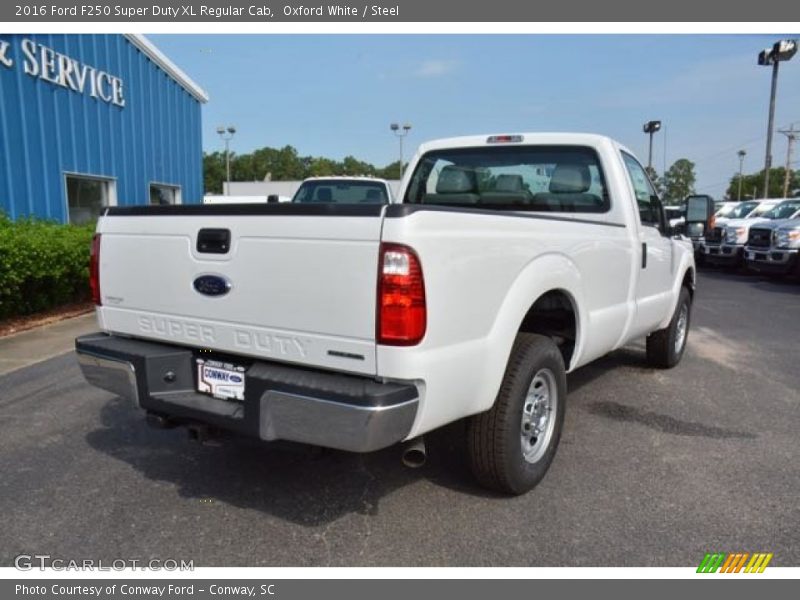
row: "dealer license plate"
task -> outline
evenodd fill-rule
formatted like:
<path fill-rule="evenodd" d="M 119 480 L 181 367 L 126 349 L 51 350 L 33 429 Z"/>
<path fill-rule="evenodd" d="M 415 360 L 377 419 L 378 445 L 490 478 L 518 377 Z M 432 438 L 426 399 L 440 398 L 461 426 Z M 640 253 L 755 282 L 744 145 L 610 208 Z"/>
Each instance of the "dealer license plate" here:
<path fill-rule="evenodd" d="M 245 385 L 245 368 L 230 363 L 196 358 L 197 368 L 197 392 L 208 394 L 216 398 L 232 400 L 244 401 Z"/>

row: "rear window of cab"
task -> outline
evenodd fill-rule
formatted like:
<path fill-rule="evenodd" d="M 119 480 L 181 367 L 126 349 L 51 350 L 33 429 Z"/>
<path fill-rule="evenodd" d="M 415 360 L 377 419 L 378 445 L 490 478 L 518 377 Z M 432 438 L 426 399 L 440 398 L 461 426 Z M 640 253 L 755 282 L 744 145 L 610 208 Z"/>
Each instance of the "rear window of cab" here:
<path fill-rule="evenodd" d="M 389 197 L 385 185 L 376 181 L 328 180 L 314 180 L 303 182 L 291 202 L 297 203 L 348 204 L 358 203 L 377 204 L 385 204 L 389 202 Z"/>
<path fill-rule="evenodd" d="M 484 146 L 472 148 L 445 149 L 428 152 L 420 159 L 410 180 L 404 202 L 412 204 L 455 206 L 501 210 L 548 212 L 603 213 L 611 208 L 603 173 L 597 152 L 592 148 L 581 146 L 514 145 L 510 146 Z"/>

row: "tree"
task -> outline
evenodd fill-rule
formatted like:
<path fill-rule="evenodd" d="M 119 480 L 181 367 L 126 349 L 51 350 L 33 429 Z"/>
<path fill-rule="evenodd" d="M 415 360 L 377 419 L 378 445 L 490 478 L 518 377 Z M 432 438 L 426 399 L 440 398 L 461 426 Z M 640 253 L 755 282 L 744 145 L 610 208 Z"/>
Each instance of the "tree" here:
<path fill-rule="evenodd" d="M 222 183 L 225 179 L 225 162 L 224 153 L 220 152 L 216 152 L 209 154 L 204 154 L 203 159 L 204 183 L 205 194 L 222 194 Z"/>
<path fill-rule="evenodd" d="M 763 170 L 752 174 L 744 174 L 742 178 L 742 199 L 759 198 L 763 197 L 764 175 L 764 171 Z M 783 191 L 785 176 L 785 167 L 778 167 L 770 169 L 770 173 L 769 198 L 779 198 L 783 197 Z M 739 177 L 738 173 L 731 178 L 729 186 L 726 192 L 727 196 L 732 199 L 738 199 Z M 792 191 L 800 188 L 800 172 L 794 171 L 790 182 L 789 191 L 789 195 L 792 196 Z"/>
<path fill-rule="evenodd" d="M 308 176 L 318 177 L 323 176 L 331 176 L 339 172 L 339 164 L 334 160 L 322 157 L 308 157 L 307 168 Z"/>
<path fill-rule="evenodd" d="M 694 163 L 685 158 L 681 158 L 674 162 L 664 176 L 664 186 L 665 190 L 664 195 L 665 201 L 669 203 L 682 204 L 686 197 L 694 193 L 694 187 L 696 180 L 694 169 Z"/>
<path fill-rule="evenodd" d="M 354 156 L 346 156 L 343 161 L 341 174 L 350 176 L 369 175 L 373 175 L 375 171 L 375 167 L 372 165 L 362 161 L 357 160 Z"/>
<path fill-rule="evenodd" d="M 280 149 L 264 147 L 247 154 L 231 154 L 231 181 L 262 181 L 266 178 L 275 181 L 287 181 L 301 180 L 311 176 L 356 175 L 369 175 L 392 179 L 397 179 L 399 172 L 399 162 L 395 161 L 382 168 L 378 167 L 349 155 L 340 161 L 324 157 L 300 156 L 293 146 L 287 145 Z M 204 182 L 205 194 L 221 194 L 226 177 L 225 152 L 214 152 L 203 156 Z"/>
<path fill-rule="evenodd" d="M 380 169 L 377 169 L 375 175 L 381 178 L 391 180 L 396 180 L 400 178 L 400 162 L 401 161 L 397 160 L 384 167 Z M 407 166 L 407 163 L 404 164 Z"/>
<path fill-rule="evenodd" d="M 659 176 L 656 170 L 653 167 L 649 166 L 644 168 L 650 180 L 655 188 L 656 192 L 659 196 L 663 196 L 664 190 L 664 179 Z"/>

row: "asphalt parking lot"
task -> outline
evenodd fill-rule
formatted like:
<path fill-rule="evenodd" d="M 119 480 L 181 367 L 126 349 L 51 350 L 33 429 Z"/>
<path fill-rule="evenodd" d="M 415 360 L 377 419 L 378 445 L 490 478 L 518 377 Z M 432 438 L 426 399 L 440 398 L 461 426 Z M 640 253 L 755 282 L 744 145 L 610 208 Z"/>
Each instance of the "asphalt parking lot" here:
<path fill-rule="evenodd" d="M 17 554 L 47 554 L 63 558 L 162 558 L 193 559 L 198 566 L 696 566 L 707 551 L 773 551 L 773 566 L 800 566 L 800 370 L 797 366 L 800 328 L 800 284 L 705 270 L 700 274 L 688 350 L 681 364 L 671 371 L 654 371 L 644 365 L 643 344 L 622 349 L 569 376 L 570 397 L 564 436 L 554 464 L 540 487 L 520 498 L 505 498 L 486 493 L 473 483 L 461 453 L 459 424 L 428 436 L 429 463 L 418 471 L 401 467 L 398 448 L 363 456 L 231 440 L 213 448 L 189 441 L 184 430 L 157 431 L 146 427 L 142 415 L 129 404 L 83 382 L 72 352 L 0 377 L 1 528 L 0 565 L 9 566 Z"/>

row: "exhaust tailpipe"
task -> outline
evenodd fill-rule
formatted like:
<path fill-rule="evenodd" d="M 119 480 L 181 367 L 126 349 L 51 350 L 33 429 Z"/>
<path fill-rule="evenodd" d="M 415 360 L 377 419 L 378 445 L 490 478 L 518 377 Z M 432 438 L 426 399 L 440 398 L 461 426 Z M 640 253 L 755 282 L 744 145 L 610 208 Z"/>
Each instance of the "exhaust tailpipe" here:
<path fill-rule="evenodd" d="M 417 437 L 405 443 L 403 447 L 401 458 L 402 462 L 406 467 L 413 468 L 419 468 L 425 465 L 427 456 L 425 443 L 423 437 Z"/>

